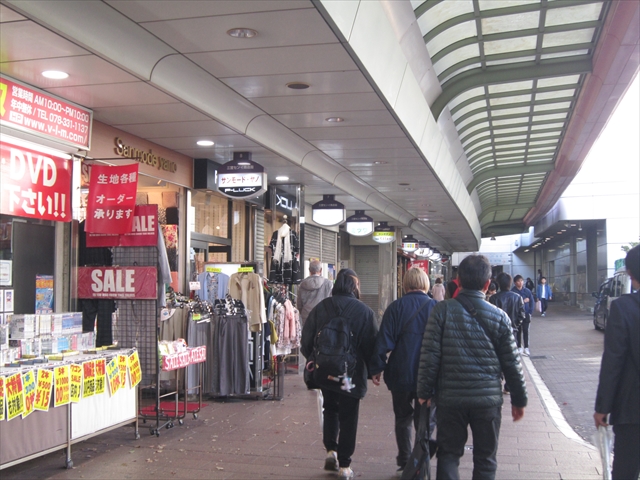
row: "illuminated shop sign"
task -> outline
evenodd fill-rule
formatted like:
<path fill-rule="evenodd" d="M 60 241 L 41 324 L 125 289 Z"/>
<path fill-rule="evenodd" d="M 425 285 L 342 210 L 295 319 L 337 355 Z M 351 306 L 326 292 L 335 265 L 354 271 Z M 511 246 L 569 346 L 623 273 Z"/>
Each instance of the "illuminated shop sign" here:
<path fill-rule="evenodd" d="M 0 124 L 81 149 L 89 150 L 90 144 L 92 117 L 92 111 L 63 100 L 50 94 L 2 75 L 0 79 Z"/>
<path fill-rule="evenodd" d="M 116 136 L 115 141 L 116 148 L 114 150 L 116 154 L 121 157 L 134 160 L 140 163 L 148 165 L 157 169 L 173 173 L 177 171 L 177 165 L 176 163 L 154 153 L 152 149 L 142 150 L 133 146 L 125 144 L 121 138 L 117 137 Z"/>
<path fill-rule="evenodd" d="M 267 186 L 267 175 L 264 171 L 263 167 L 257 163 L 250 160 L 251 156 L 250 152 L 234 152 L 234 159 L 221 167 L 218 173 L 217 183 L 218 191 L 225 196 L 236 199 L 242 199 L 255 197 L 265 193 Z"/>

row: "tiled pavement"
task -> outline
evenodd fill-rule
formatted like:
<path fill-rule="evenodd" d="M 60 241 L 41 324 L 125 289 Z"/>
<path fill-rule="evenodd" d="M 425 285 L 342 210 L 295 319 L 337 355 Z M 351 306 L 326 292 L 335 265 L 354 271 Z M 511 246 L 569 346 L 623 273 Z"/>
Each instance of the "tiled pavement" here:
<path fill-rule="evenodd" d="M 225 402 L 209 401 L 197 419 L 187 417 L 183 426 L 161 431 L 160 437 L 150 436 L 141 423 L 141 439 L 135 441 L 132 428 L 126 426 L 73 446 L 74 469 L 64 470 L 64 453 L 58 452 L 3 470 L 0 474 L 2 480 L 27 479 L 95 479 L 112 478 L 135 479 L 330 479 L 336 476 L 322 470 L 324 455 L 319 427 L 315 392 L 306 391 L 300 376 L 292 374 L 285 376 L 285 395 L 283 401 L 233 400 Z M 552 419 L 555 410 L 553 405 L 546 409 L 531 378 L 539 378 L 530 360 L 525 360 L 529 397 L 524 419 L 516 423 L 511 421 L 509 398 L 505 398 L 498 456 L 498 479 L 511 480 L 579 479 L 585 480 L 602 478 L 600 457 L 593 448 L 583 442 L 570 439 L 558 428 Z M 361 403 L 358 442 L 352 465 L 359 479 L 390 479 L 394 477 L 396 448 L 393 431 L 393 419 L 390 396 L 385 387 L 371 387 L 367 396 Z M 539 320 L 558 321 L 560 314 L 556 309 L 555 317 L 535 318 L 532 336 L 532 355 L 541 355 L 550 336 L 543 333 Z M 471 478 L 472 450 L 467 449 L 461 463 L 461 478 Z M 577 371 L 567 369 L 566 376 L 574 379 L 584 362 L 571 361 Z M 549 352 L 558 357 L 559 347 L 549 345 Z M 561 383 L 566 380 L 555 375 L 550 381 Z M 571 337 L 574 331 L 569 327 L 562 335 Z M 540 389 L 543 398 L 548 394 L 543 384 Z M 541 374 L 546 375 L 547 367 L 541 365 Z M 593 403 L 592 391 L 588 402 Z M 557 339 L 560 345 L 568 344 Z"/>

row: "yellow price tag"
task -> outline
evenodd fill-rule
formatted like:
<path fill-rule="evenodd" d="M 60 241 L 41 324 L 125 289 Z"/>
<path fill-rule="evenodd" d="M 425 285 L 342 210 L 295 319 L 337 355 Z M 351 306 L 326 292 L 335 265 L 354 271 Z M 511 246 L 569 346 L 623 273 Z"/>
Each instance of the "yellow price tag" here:
<path fill-rule="evenodd" d="M 240 267 L 238 270 L 238 272 L 242 273 L 243 272 L 254 272 L 254 268 L 252 267 Z"/>
<path fill-rule="evenodd" d="M 221 273 L 222 271 L 223 270 L 219 267 L 215 267 L 210 265 L 205 266 L 205 272 L 217 273 Z"/>

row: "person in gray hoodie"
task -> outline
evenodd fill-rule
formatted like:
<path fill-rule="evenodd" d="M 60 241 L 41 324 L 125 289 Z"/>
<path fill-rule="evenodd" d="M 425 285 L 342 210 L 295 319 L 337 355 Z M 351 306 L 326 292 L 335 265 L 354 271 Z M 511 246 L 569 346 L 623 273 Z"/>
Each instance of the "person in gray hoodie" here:
<path fill-rule="evenodd" d="M 300 314 L 300 322 L 303 327 L 309 314 L 318 303 L 331 295 L 333 284 L 330 280 L 322 277 L 322 265 L 320 261 L 316 260 L 311 260 L 309 267 L 310 276 L 304 279 L 299 285 L 298 290 L 296 306 Z"/>

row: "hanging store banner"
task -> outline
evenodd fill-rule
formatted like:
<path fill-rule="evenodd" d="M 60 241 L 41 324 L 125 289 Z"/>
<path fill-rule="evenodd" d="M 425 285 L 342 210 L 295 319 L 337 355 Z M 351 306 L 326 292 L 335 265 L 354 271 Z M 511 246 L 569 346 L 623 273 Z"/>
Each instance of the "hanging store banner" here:
<path fill-rule="evenodd" d="M 119 235 L 115 235 L 92 233 L 87 233 L 86 238 L 86 247 L 110 247 L 119 246 L 123 247 L 142 246 L 156 246 L 158 243 L 158 205 L 136 205 L 134 209 L 133 222 L 133 228 L 131 232 Z"/>
<path fill-rule="evenodd" d="M 422 269 L 425 273 L 429 274 L 429 261 L 427 260 L 414 260 L 409 262 L 408 266 L 409 268 L 416 267 Z"/>
<path fill-rule="evenodd" d="M 95 360 L 95 369 L 96 373 L 95 380 L 95 395 L 104 394 L 106 387 L 106 360 L 103 358 Z"/>
<path fill-rule="evenodd" d="M 68 158 L 64 158 L 4 142 L 0 142 L 0 155 L 1 159 L 0 172 L 0 213 L 10 215 L 47 220 L 68 222 L 72 220 L 70 201 L 70 191 L 72 168 L 72 163 Z"/>
<path fill-rule="evenodd" d="M 36 380 L 34 370 L 30 370 L 22 374 L 22 382 L 24 390 L 24 410 L 22 413 L 22 418 L 24 419 L 34 411 L 35 398 L 36 392 Z"/>
<path fill-rule="evenodd" d="M 70 365 L 64 365 L 62 366 L 58 366 L 54 368 L 54 380 L 55 384 L 54 405 L 56 407 L 69 404 L 70 400 Z"/>
<path fill-rule="evenodd" d="M 76 364 L 71 364 L 70 367 L 70 398 L 71 402 L 75 403 L 79 403 L 81 398 L 81 391 L 83 376 L 83 372 L 82 365 Z"/>
<path fill-rule="evenodd" d="M 48 93 L 2 75 L 0 79 L 0 124 L 35 135 L 39 137 L 54 140 L 60 143 L 86 150 L 90 150 L 90 145 L 92 118 L 92 111 L 54 96 Z"/>
<path fill-rule="evenodd" d="M 35 401 L 34 406 L 35 410 L 48 411 L 50 403 L 54 377 L 54 373 L 52 370 L 42 369 L 37 369 L 37 379 Z"/>
<path fill-rule="evenodd" d="M 93 165 L 91 171 L 85 231 L 91 233 L 114 234 L 122 234 L 132 232 L 138 175 L 138 164 L 118 166 L 111 166 Z"/>
<path fill-rule="evenodd" d="M 25 405 L 24 386 L 22 380 L 22 373 L 17 373 L 6 378 L 6 391 L 7 413 L 7 421 L 17 417 L 23 413 Z"/>
<path fill-rule="evenodd" d="M 82 299 L 157 299 L 157 267 L 130 267 L 78 267 L 77 272 L 78 279 L 77 298 Z"/>
<path fill-rule="evenodd" d="M 228 197 L 236 199 L 245 199 L 255 197 L 264 193 L 267 188 L 267 175 L 263 168 L 260 164 L 237 155 L 235 159 L 225 164 L 219 169 L 218 174 L 217 186 L 220 193 Z"/>

